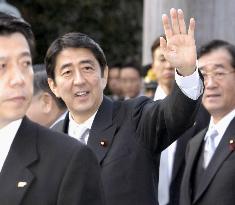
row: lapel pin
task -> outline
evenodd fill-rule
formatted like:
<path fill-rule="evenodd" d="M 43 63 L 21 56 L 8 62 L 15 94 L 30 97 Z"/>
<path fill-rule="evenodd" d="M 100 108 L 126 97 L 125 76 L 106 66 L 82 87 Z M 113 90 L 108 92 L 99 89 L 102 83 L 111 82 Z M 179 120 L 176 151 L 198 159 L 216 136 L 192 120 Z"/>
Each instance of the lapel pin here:
<path fill-rule="evenodd" d="M 21 182 L 18 182 L 17 186 L 18 188 L 22 188 L 26 186 L 27 184 L 27 182 L 19 181 Z"/>
<path fill-rule="evenodd" d="M 231 139 L 229 142 L 229 147 L 230 151 L 234 151 L 235 149 L 235 141 Z"/>
<path fill-rule="evenodd" d="M 101 139 L 100 144 L 102 147 L 106 147 L 108 144 L 106 140 L 102 140 Z"/>

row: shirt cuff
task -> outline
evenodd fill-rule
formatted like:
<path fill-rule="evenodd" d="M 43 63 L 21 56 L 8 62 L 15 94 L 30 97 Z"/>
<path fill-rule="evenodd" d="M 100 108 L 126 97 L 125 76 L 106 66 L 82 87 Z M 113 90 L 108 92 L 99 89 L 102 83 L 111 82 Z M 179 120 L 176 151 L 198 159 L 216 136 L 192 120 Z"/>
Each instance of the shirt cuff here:
<path fill-rule="evenodd" d="M 188 97 L 196 101 L 203 92 L 203 83 L 199 76 L 198 69 L 198 67 L 197 67 L 194 73 L 188 76 L 181 76 L 176 72 L 176 68 L 175 71 L 175 77 L 176 83 L 184 94 Z"/>

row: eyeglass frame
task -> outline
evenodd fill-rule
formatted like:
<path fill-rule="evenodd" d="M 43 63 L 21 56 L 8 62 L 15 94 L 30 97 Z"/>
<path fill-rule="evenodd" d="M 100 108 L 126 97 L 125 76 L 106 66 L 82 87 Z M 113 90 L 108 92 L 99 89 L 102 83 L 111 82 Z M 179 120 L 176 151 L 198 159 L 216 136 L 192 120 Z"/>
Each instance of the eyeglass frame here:
<path fill-rule="evenodd" d="M 225 70 L 223 65 L 215 65 L 216 68 L 213 69 L 213 71 L 207 72 L 203 71 L 203 67 L 199 67 L 199 69 L 204 79 L 204 81 L 207 81 L 208 79 L 208 77 L 213 77 L 214 80 L 221 80 L 225 78 L 225 76 L 231 73 L 235 73 L 235 68 L 234 70 L 226 71 Z M 219 70 L 221 71 L 218 71 Z"/>

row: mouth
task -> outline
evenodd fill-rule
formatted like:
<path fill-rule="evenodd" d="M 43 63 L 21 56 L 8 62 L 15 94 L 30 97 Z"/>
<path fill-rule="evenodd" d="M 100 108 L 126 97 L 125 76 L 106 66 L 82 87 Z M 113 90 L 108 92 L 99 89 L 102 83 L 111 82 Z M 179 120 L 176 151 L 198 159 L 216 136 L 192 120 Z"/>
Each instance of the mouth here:
<path fill-rule="evenodd" d="M 8 101 L 18 103 L 22 103 L 23 102 L 27 99 L 26 98 L 25 96 L 15 96 L 10 98 L 6 101 Z"/>
<path fill-rule="evenodd" d="M 208 94 L 207 93 L 206 98 L 210 99 L 214 99 L 220 97 L 220 95 L 218 94 Z"/>
<path fill-rule="evenodd" d="M 170 72 L 166 73 L 164 75 L 165 78 L 173 78 L 174 77 L 174 73 Z"/>
<path fill-rule="evenodd" d="M 80 92 L 76 92 L 75 95 L 77 97 L 84 97 L 88 95 L 90 93 L 87 91 L 78 91 Z"/>

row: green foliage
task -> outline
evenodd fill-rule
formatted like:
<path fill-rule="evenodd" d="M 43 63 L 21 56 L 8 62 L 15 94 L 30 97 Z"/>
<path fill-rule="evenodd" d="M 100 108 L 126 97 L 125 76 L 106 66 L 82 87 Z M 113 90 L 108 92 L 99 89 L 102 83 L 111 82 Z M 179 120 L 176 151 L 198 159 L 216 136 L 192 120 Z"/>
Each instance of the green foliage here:
<path fill-rule="evenodd" d="M 35 59 L 35 63 L 39 63 L 42 62 L 46 51 L 51 42 L 60 35 L 68 32 L 77 31 L 86 33 L 99 43 L 104 50 L 109 63 L 118 63 L 132 59 L 141 62 L 142 16 L 143 5 L 142 0 L 79 0 L 20 0 L 11 0 L 7 1 L 18 8 L 25 19 L 27 21 L 31 24 L 37 41 L 37 55 Z"/>

